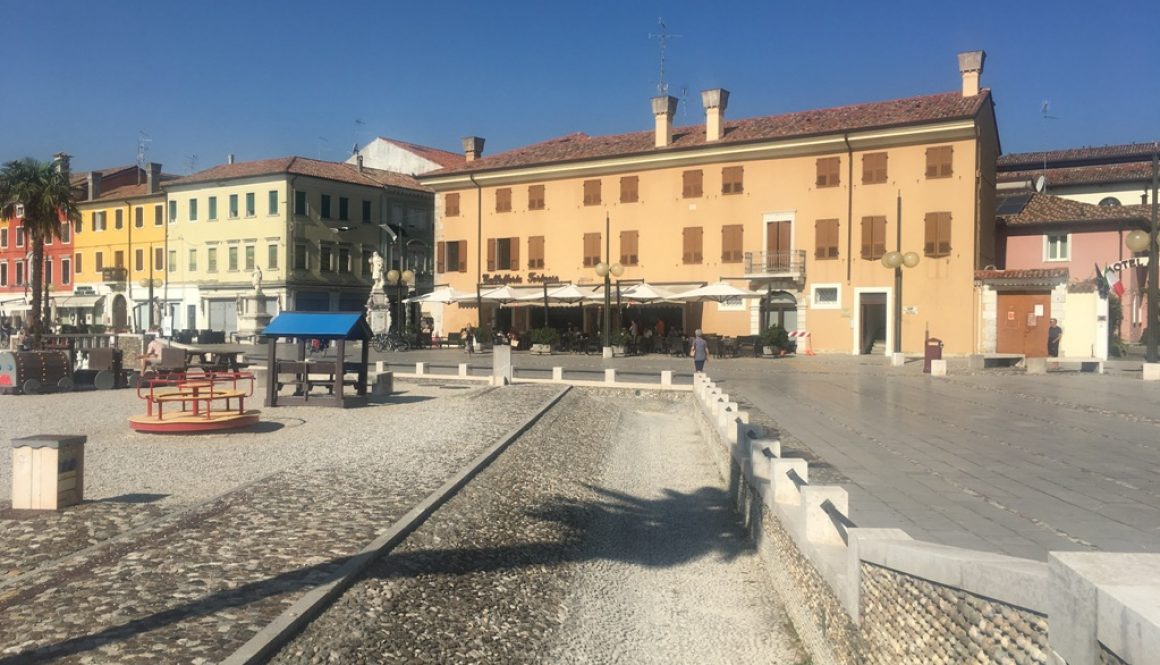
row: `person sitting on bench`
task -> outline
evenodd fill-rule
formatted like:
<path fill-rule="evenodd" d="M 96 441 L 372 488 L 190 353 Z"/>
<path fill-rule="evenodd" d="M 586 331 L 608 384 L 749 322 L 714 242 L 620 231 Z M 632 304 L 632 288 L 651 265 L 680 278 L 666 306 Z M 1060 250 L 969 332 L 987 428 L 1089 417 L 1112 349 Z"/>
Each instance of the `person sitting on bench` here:
<path fill-rule="evenodd" d="M 144 374 L 150 365 L 154 365 L 160 362 L 164 345 L 161 338 L 159 330 L 153 330 L 154 336 L 147 346 L 146 352 L 141 358 L 141 373 Z"/>

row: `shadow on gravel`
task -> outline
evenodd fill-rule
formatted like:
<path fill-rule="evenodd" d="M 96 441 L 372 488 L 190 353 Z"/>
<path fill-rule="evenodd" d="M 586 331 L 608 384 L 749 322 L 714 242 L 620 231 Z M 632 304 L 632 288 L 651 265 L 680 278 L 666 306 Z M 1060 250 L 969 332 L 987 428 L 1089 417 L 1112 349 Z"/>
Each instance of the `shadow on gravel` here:
<path fill-rule="evenodd" d="M 161 500 L 171 495 L 165 494 L 139 493 L 130 493 L 95 501 L 98 503 L 112 503 L 141 504 L 152 503 Z"/>
<path fill-rule="evenodd" d="M 367 402 L 374 405 L 393 404 L 407 404 L 418 403 L 436 399 L 435 397 L 431 396 L 397 394 L 380 396 L 368 395 Z"/>

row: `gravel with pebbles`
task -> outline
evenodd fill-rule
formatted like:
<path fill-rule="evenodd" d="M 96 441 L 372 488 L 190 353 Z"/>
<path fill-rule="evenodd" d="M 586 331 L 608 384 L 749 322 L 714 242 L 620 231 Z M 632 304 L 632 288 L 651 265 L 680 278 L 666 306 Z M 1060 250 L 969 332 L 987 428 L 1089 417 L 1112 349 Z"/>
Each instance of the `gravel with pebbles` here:
<path fill-rule="evenodd" d="M 520 386 L 507 389 L 448 390 L 436 386 L 410 386 L 389 405 L 347 410 L 313 407 L 268 409 L 258 431 L 195 437 L 141 435 L 127 429 L 126 418 L 140 409 L 140 402 L 127 391 L 0 398 L 12 436 L 49 432 L 87 433 L 85 490 L 88 504 L 39 517 L 0 515 L 0 552 L 11 547 L 23 553 L 9 558 L 10 576 L 0 582 L 0 662 L 215 662 L 236 649 L 310 587 L 328 578 L 339 565 L 491 443 L 540 407 L 558 389 L 552 386 Z M 10 455 L 0 462 L 0 479 L 6 492 L 10 484 Z M 81 537 L 75 537 L 87 513 L 101 518 Z M 50 556 L 32 560 L 42 547 L 54 550 Z"/>
<path fill-rule="evenodd" d="M 375 564 L 330 608 L 283 649 L 272 662 L 287 665 L 330 663 L 692 663 L 799 662 L 802 656 L 760 562 L 730 507 L 727 492 L 700 438 L 686 397 L 575 390 L 392 553 Z"/>

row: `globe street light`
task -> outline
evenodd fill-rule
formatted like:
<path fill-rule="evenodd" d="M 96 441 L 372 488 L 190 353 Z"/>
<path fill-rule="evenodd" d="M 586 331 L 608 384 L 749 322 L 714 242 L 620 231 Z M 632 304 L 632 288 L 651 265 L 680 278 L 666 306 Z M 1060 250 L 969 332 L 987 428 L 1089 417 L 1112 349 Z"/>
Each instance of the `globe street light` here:
<path fill-rule="evenodd" d="M 913 268 L 919 264 L 921 258 L 916 252 L 910 251 L 903 253 L 899 251 L 885 252 L 881 259 L 882 264 L 886 267 L 894 270 L 895 281 L 894 288 L 895 293 L 894 306 L 894 348 L 893 353 L 901 353 L 902 321 L 902 267 Z"/>
<path fill-rule="evenodd" d="M 595 267 L 595 271 L 597 275 L 603 278 L 604 282 L 603 340 L 603 347 L 611 347 L 611 325 L 610 314 L 611 302 L 610 293 L 612 276 L 620 277 L 623 273 L 623 266 L 618 263 L 612 263 L 600 262 Z"/>
<path fill-rule="evenodd" d="M 402 307 L 402 291 L 405 286 L 410 287 L 415 281 L 415 274 L 411 269 L 406 269 L 401 272 L 396 269 L 390 269 L 386 275 L 386 283 L 396 286 L 396 299 L 397 307 Z M 406 335 L 406 330 L 405 309 L 403 309 L 403 316 L 399 318 L 399 333 Z"/>

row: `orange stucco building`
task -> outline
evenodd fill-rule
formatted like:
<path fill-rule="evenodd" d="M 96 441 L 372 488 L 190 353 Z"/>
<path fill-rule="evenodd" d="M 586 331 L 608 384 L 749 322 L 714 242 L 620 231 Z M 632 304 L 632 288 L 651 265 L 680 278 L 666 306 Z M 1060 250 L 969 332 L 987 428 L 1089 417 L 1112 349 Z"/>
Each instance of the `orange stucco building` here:
<path fill-rule="evenodd" d="M 894 346 L 895 311 L 901 309 L 902 351 L 921 352 L 926 332 L 943 339 L 948 353 L 971 353 L 978 348 L 978 315 L 973 287 L 973 271 L 994 262 L 994 182 L 999 143 L 990 91 L 978 88 L 984 53 L 960 53 L 961 91 L 741 120 L 725 120 L 730 92 L 719 89 L 702 92 L 706 123 L 673 129 L 674 97 L 653 98 L 654 130 L 611 136 L 571 135 L 485 157 L 482 138 L 464 139 L 466 164 L 418 177 L 436 192 L 436 282 L 469 292 L 492 285 L 554 283 L 601 284 L 593 266 L 609 257 L 625 267 L 618 280 L 685 287 L 721 280 L 767 294 L 763 299 L 680 305 L 678 325 L 724 335 L 750 335 L 773 323 L 809 332 L 814 350 L 847 353 L 889 352 Z M 884 253 L 898 249 L 919 254 L 918 265 L 904 269 L 901 308 L 896 307 L 895 274 L 880 261 Z M 481 318 L 473 303 L 445 307 L 441 332 L 452 332 Z M 534 310 L 503 314 L 505 324 L 517 328 L 540 324 Z M 648 308 L 626 314 L 650 325 Z M 597 316 L 586 312 L 579 323 L 593 330 Z M 485 304 L 484 323 L 495 315 Z"/>

